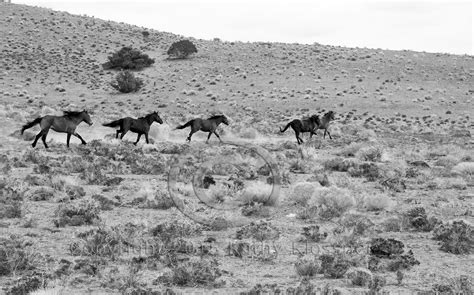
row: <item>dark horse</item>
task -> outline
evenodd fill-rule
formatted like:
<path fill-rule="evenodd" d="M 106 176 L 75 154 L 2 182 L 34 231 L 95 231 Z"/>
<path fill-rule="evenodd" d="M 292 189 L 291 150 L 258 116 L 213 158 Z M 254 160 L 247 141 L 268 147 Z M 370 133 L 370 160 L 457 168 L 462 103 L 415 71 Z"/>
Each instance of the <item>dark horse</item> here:
<path fill-rule="evenodd" d="M 116 132 L 116 139 L 119 135 L 121 133 L 120 139 L 122 139 L 128 131 L 131 131 L 138 134 L 136 142 L 134 142 L 134 146 L 140 141 L 141 135 L 145 135 L 146 142 L 148 145 L 149 141 L 148 134 L 151 126 L 153 122 L 157 122 L 160 124 L 164 123 L 156 111 L 152 113 L 140 118 L 136 119 L 130 118 L 132 117 L 127 117 L 113 121 L 109 123 L 103 124 L 103 126 L 110 127 L 120 127 Z"/>
<path fill-rule="evenodd" d="M 229 124 L 227 117 L 223 115 L 218 115 L 210 117 L 209 119 L 203 119 L 199 118 L 193 119 L 189 121 L 183 125 L 176 127 L 176 129 L 183 129 L 191 125 L 191 130 L 186 140 L 190 141 L 193 134 L 198 131 L 209 132 L 206 142 L 208 144 L 209 139 L 212 134 L 215 134 L 222 143 L 221 137 L 217 134 L 216 130 L 219 124 L 223 123 L 228 126 Z"/>
<path fill-rule="evenodd" d="M 313 115 L 309 118 L 305 119 L 295 119 L 290 122 L 286 125 L 284 129 L 283 128 L 282 130 L 280 126 L 280 132 L 285 132 L 290 126 L 294 130 L 297 141 L 298 145 L 299 144 L 303 143 L 303 140 L 299 137 L 300 133 L 310 132 L 310 138 L 311 140 L 313 134 L 317 134 L 315 132 L 320 124 L 320 120 L 318 115 Z"/>
<path fill-rule="evenodd" d="M 330 139 L 332 139 L 332 138 L 329 131 L 328 132 L 329 126 L 331 121 L 335 120 L 335 113 L 332 111 L 328 111 L 330 112 L 325 113 L 321 119 L 320 120 L 320 124 L 319 124 L 317 129 L 324 129 L 324 133 L 323 138 L 325 138 L 326 133 L 328 134 Z M 316 131 L 313 133 L 316 134 Z"/>
<path fill-rule="evenodd" d="M 41 137 L 45 148 L 49 148 L 46 142 L 46 139 L 49 129 L 62 133 L 67 133 L 67 148 L 69 145 L 71 135 L 75 136 L 81 140 L 82 144 L 86 144 L 82 137 L 75 131 L 76 127 L 83 121 L 90 125 L 93 124 L 89 115 L 87 111 L 85 110 L 77 112 L 71 111 L 65 111 L 63 116 L 55 116 L 49 115 L 42 117 L 40 117 L 26 124 L 22 127 L 21 134 L 27 129 L 32 127 L 37 124 L 40 124 L 41 130 L 36 136 L 34 142 L 32 143 L 32 147 L 35 147 L 40 137 Z"/>

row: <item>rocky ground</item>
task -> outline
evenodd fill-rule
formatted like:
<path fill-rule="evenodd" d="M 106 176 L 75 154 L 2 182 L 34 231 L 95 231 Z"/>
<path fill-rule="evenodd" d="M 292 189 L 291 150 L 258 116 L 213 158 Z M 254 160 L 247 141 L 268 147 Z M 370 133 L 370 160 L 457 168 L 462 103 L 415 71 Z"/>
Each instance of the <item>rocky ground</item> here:
<path fill-rule="evenodd" d="M 0 3 L 0 112 L 1 188 L 0 203 L 0 293 L 12 294 L 67 294 L 102 293 L 146 294 L 199 292 L 261 294 L 323 291 L 327 294 L 375 292 L 473 294 L 473 176 L 474 172 L 472 108 L 474 77 L 474 56 L 299 44 L 228 42 L 191 39 L 199 52 L 186 60 L 167 60 L 166 49 L 184 37 L 144 28 L 28 6 Z M 65 145 L 66 135 L 50 132 L 48 151 L 40 144 L 34 149 L 29 145 L 39 128 L 35 127 L 20 135 L 21 125 L 39 116 L 83 109 L 90 111 L 94 126 L 79 125 L 78 131 L 89 144 L 82 146 L 74 137 L 68 150 Z M 138 93 L 120 94 L 109 85 L 118 72 L 101 68 L 110 54 L 130 44 L 156 60 L 152 66 L 134 74 L 144 80 L 144 86 Z M 115 131 L 100 124 L 124 116 L 140 117 L 157 110 L 165 123 L 151 126 L 151 144 L 131 145 L 136 136 L 127 135 L 122 142 L 113 138 Z M 279 131 L 289 120 L 330 110 L 337 112 L 330 130 L 333 139 L 304 136 L 305 144 L 298 147 L 291 129 L 282 135 Z M 172 130 L 193 117 L 205 117 L 219 113 L 227 114 L 231 123 L 218 129 L 224 141 L 240 142 L 243 146 L 220 145 L 215 137 L 206 145 L 206 134 L 196 134 L 191 144 L 184 142 L 189 130 Z M 178 158 L 174 191 L 191 212 L 207 222 L 200 224 L 183 215 L 175 206 L 168 193 L 169 172 Z M 279 198 L 267 198 L 275 184 L 268 164 L 248 148 L 253 144 L 264 149 L 275 162 L 281 186 Z M 206 161 L 209 169 L 204 182 L 196 184 L 208 199 L 199 201 L 191 184 L 198 168 Z M 216 207 L 233 208 L 224 212 Z M 237 227 L 232 221 L 244 222 Z"/>

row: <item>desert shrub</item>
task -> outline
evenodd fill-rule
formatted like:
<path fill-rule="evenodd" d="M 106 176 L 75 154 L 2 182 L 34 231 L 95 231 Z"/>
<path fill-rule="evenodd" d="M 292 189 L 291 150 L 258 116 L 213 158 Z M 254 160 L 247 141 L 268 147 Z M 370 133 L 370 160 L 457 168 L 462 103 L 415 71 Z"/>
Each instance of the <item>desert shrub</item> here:
<path fill-rule="evenodd" d="M 280 235 L 280 231 L 275 227 L 269 223 L 264 221 L 257 222 L 253 222 L 238 229 L 236 233 L 236 238 L 240 240 L 241 239 L 252 238 L 258 241 L 271 240 L 278 239 Z"/>
<path fill-rule="evenodd" d="M 338 253 L 333 254 L 324 254 L 319 256 L 319 260 L 321 261 L 321 268 L 320 272 L 322 272 L 325 277 L 330 278 L 337 279 L 342 278 L 351 266 L 353 266 L 353 263 L 345 258 L 342 254 Z"/>
<path fill-rule="evenodd" d="M 20 218 L 22 215 L 22 211 L 23 195 L 16 190 L 9 187 L 5 187 L 7 188 L 0 189 L 0 219 L 5 218 Z"/>
<path fill-rule="evenodd" d="M 307 182 L 301 182 L 297 183 L 292 187 L 290 195 L 290 199 L 296 203 L 297 205 L 306 206 L 313 195 L 317 186 L 313 183 Z"/>
<path fill-rule="evenodd" d="M 374 224 L 369 218 L 363 215 L 359 214 L 345 214 L 341 220 L 339 221 L 342 226 L 348 228 L 352 229 L 355 235 L 361 236 L 365 234 L 367 230 L 369 232 L 374 225 Z"/>
<path fill-rule="evenodd" d="M 166 242 L 178 238 L 187 237 L 198 234 L 202 233 L 202 228 L 194 224 L 185 223 L 176 221 L 171 222 L 167 222 L 159 224 L 151 229 L 150 228 L 150 233 L 152 236 L 157 237 Z"/>
<path fill-rule="evenodd" d="M 405 269 L 408 269 L 415 265 L 421 264 L 414 256 L 413 252 L 410 250 L 404 254 L 404 244 L 400 241 L 393 239 L 375 238 L 371 240 L 369 248 L 370 257 L 368 263 L 368 267 L 370 271 L 385 270 L 394 272 Z"/>
<path fill-rule="evenodd" d="M 322 188 L 315 191 L 315 201 L 319 208 L 318 214 L 321 219 L 325 220 L 329 220 L 333 218 L 340 217 L 344 213 L 355 205 L 355 201 L 353 197 L 348 190 L 336 188 Z"/>
<path fill-rule="evenodd" d="M 437 294 L 474 294 L 474 285 L 472 277 L 464 275 L 460 275 L 462 276 L 446 279 L 445 278 L 446 283 L 438 283 L 433 286 L 433 291 Z"/>
<path fill-rule="evenodd" d="M 99 220 L 100 205 L 93 201 L 88 201 L 82 200 L 77 203 L 62 204 L 57 208 L 56 213 L 56 217 L 53 222 L 58 227 L 63 227 L 67 225 L 75 226 L 88 225 L 93 224 L 93 222 Z"/>
<path fill-rule="evenodd" d="M 337 158 L 330 159 L 323 162 L 323 165 L 325 169 L 331 171 L 346 172 L 351 168 L 355 167 L 357 165 L 356 164 L 353 160 L 347 159 L 341 157 L 337 157 Z"/>
<path fill-rule="evenodd" d="M 382 226 L 384 231 L 389 232 L 399 232 L 402 230 L 402 226 L 403 222 L 401 218 L 397 217 L 392 217 L 383 221 L 381 225 Z"/>
<path fill-rule="evenodd" d="M 240 197 L 244 204 L 260 203 L 267 206 L 272 206 L 277 203 L 277 199 L 272 193 L 273 186 L 262 182 L 252 182 L 249 186 L 245 186 L 241 193 Z"/>
<path fill-rule="evenodd" d="M 433 217 L 429 218 L 428 217 L 423 207 L 416 207 L 404 213 L 405 223 L 410 227 L 414 229 L 419 231 L 423 231 L 427 232 L 432 230 L 438 223 L 439 225 L 439 220 Z"/>
<path fill-rule="evenodd" d="M 381 160 L 382 156 L 382 151 L 379 147 L 375 147 L 371 146 L 372 147 L 361 148 L 357 153 L 357 157 L 363 161 L 378 162 Z"/>
<path fill-rule="evenodd" d="M 309 257 L 305 256 L 298 258 L 298 260 L 294 264 L 296 272 L 299 276 L 306 277 L 312 277 L 319 273 L 321 265 L 321 262 L 313 256 L 311 254 Z"/>
<path fill-rule="evenodd" d="M 371 285 L 373 279 L 373 275 L 370 270 L 363 268 L 353 268 L 347 272 L 347 276 L 351 281 L 352 284 L 356 286 L 367 287 Z"/>
<path fill-rule="evenodd" d="M 327 238 L 328 234 L 327 232 L 320 232 L 320 227 L 317 225 L 310 225 L 302 228 L 303 231 L 301 235 L 302 235 L 301 241 L 321 242 L 323 240 Z"/>
<path fill-rule="evenodd" d="M 357 143 L 353 142 L 347 146 L 337 153 L 338 156 L 349 157 L 355 157 L 358 151 L 362 148 L 362 144 L 361 143 Z"/>
<path fill-rule="evenodd" d="M 261 203 L 255 202 L 244 205 L 241 210 L 243 216 L 247 216 L 266 217 L 270 217 L 270 211 L 268 207 Z"/>
<path fill-rule="evenodd" d="M 377 195 L 369 195 L 364 197 L 364 206 L 366 210 L 371 211 L 379 211 L 388 209 L 390 205 L 391 206 L 392 202 L 390 198 L 386 195 L 384 194 L 381 194 Z"/>
<path fill-rule="evenodd" d="M 0 276 L 6 276 L 20 272 L 31 270 L 35 269 L 37 264 L 36 257 L 36 253 L 34 253 L 27 248 L 28 244 L 21 240 L 17 237 L 12 235 L 8 238 L 0 238 Z"/>
<path fill-rule="evenodd" d="M 460 162 L 452 168 L 452 172 L 456 174 L 459 174 L 469 176 L 473 176 L 474 174 L 474 162 Z"/>
<path fill-rule="evenodd" d="M 17 295 L 30 294 L 34 291 L 45 288 L 47 285 L 47 277 L 41 273 L 35 272 L 30 274 L 22 276 L 14 282 L 14 286 L 8 288 L 6 295 Z"/>
<path fill-rule="evenodd" d="M 114 258 L 118 254 L 117 248 L 121 244 L 122 240 L 121 236 L 115 231 L 103 228 L 98 228 L 83 232 L 77 235 L 80 241 L 71 243 L 69 246 L 69 250 L 72 255 L 79 256 L 86 256 L 109 257 Z"/>
<path fill-rule="evenodd" d="M 373 163 L 360 163 L 362 164 L 354 165 L 355 166 L 349 168 L 348 172 L 350 176 L 355 177 L 364 177 L 369 181 L 374 181 L 381 177 L 382 177 L 382 173 L 377 165 Z"/>
<path fill-rule="evenodd" d="M 469 254 L 473 252 L 474 248 L 474 227 L 461 220 L 448 223 L 442 224 L 436 227 L 433 233 L 433 238 L 441 242 L 441 247 L 439 248 L 443 251 L 455 254 Z"/>
<path fill-rule="evenodd" d="M 122 93 L 124 93 L 137 92 L 143 85 L 144 84 L 142 79 L 137 77 L 131 72 L 127 70 L 126 71 L 122 71 L 116 75 L 115 80 L 110 85 L 115 89 Z"/>
<path fill-rule="evenodd" d="M 140 70 L 144 68 L 149 66 L 154 63 L 154 60 L 152 59 L 146 54 L 141 53 L 138 49 L 135 49 L 131 47 L 123 47 L 118 51 L 114 53 L 110 56 L 108 58 L 109 61 L 103 64 L 104 69 L 111 69 Z"/>
<path fill-rule="evenodd" d="M 191 41 L 187 40 L 181 40 L 172 44 L 170 48 L 168 49 L 167 54 L 171 57 L 181 59 L 183 59 L 189 56 L 190 54 L 197 53 L 197 49 L 196 47 Z"/>
<path fill-rule="evenodd" d="M 197 286 L 218 287 L 223 285 L 223 282 L 218 282 L 217 279 L 222 276 L 222 272 L 219 268 L 218 260 L 214 259 L 201 259 L 197 260 L 195 259 L 181 264 L 172 268 L 171 271 L 161 276 L 157 279 L 157 283 L 161 283 L 166 285 L 183 286 Z"/>

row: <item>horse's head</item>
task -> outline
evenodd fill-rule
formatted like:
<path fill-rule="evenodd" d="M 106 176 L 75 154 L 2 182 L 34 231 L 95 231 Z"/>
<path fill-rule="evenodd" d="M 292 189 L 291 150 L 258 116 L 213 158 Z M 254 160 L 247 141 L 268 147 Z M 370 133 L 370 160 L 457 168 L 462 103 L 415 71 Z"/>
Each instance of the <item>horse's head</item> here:
<path fill-rule="evenodd" d="M 89 125 L 93 125 L 93 123 L 87 110 L 83 110 L 82 115 L 81 113 L 83 121 L 87 123 Z"/>
<path fill-rule="evenodd" d="M 335 112 L 331 111 L 328 112 L 324 115 L 331 120 L 335 120 Z"/>
<path fill-rule="evenodd" d="M 154 121 L 160 124 L 163 124 L 163 121 L 158 114 L 159 113 L 155 111 L 155 113 L 154 111 L 151 115 L 151 117 L 153 120 Z"/>
<path fill-rule="evenodd" d="M 227 117 L 223 115 L 222 116 L 222 123 L 226 124 L 224 125 L 229 125 L 229 122 Z"/>

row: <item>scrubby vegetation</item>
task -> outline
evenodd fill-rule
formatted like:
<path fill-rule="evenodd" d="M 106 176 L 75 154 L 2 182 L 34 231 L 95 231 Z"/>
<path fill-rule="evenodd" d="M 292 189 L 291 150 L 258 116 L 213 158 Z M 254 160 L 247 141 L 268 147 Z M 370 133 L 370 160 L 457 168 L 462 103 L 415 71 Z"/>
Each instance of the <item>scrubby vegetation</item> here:
<path fill-rule="evenodd" d="M 197 53 L 197 49 L 195 45 L 189 40 L 179 40 L 181 41 L 174 42 L 170 47 L 167 52 L 170 58 L 171 57 L 179 59 L 183 59 L 194 53 Z"/>
<path fill-rule="evenodd" d="M 108 62 L 103 64 L 104 69 L 111 69 L 134 70 L 140 70 L 153 64 L 155 61 L 148 56 L 147 54 L 143 54 L 140 50 L 130 47 L 123 47 L 118 51 L 114 53 L 108 57 Z"/>
<path fill-rule="evenodd" d="M 115 89 L 122 93 L 127 93 L 136 92 L 142 87 L 144 83 L 142 79 L 135 76 L 131 71 L 127 70 L 118 73 L 115 78 L 115 81 L 111 82 L 111 86 Z"/>

